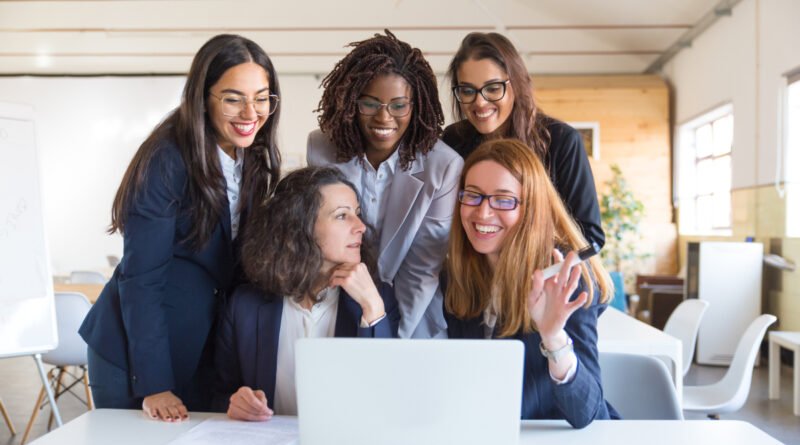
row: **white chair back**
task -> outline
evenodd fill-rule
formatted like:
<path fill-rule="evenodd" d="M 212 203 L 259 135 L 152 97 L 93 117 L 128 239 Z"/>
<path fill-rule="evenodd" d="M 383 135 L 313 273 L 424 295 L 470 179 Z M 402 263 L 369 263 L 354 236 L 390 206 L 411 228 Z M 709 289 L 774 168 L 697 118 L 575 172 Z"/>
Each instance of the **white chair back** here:
<path fill-rule="evenodd" d="M 77 332 L 92 305 L 84 294 L 73 292 L 55 292 L 55 305 L 58 335 L 58 346 L 53 350 L 42 355 L 42 360 L 46 363 L 56 366 L 78 366 L 87 364 L 87 345 Z"/>
<path fill-rule="evenodd" d="M 678 305 L 669 317 L 663 330 L 667 334 L 679 339 L 682 342 L 683 374 L 686 375 L 691 367 L 694 355 L 697 336 L 702 318 L 709 304 L 707 301 L 698 299 L 687 299 Z"/>
<path fill-rule="evenodd" d="M 755 319 L 748 327 L 740 339 L 734 353 L 731 365 L 722 379 L 714 384 L 695 386 L 684 386 L 683 397 L 684 401 L 683 410 L 705 413 L 711 415 L 717 415 L 736 411 L 744 405 L 749 394 L 752 378 L 754 362 L 762 340 L 768 327 L 778 319 L 774 315 L 764 314 Z"/>
<path fill-rule="evenodd" d="M 605 352 L 601 352 L 599 358 L 601 370 L 603 391 L 605 399 L 619 412 L 623 419 L 640 420 L 684 420 L 677 396 L 676 390 L 669 371 L 664 363 L 656 357 L 641 355 Z"/>
<path fill-rule="evenodd" d="M 70 275 L 70 284 L 105 284 L 108 280 L 105 276 L 98 272 L 94 271 L 73 271 Z"/>

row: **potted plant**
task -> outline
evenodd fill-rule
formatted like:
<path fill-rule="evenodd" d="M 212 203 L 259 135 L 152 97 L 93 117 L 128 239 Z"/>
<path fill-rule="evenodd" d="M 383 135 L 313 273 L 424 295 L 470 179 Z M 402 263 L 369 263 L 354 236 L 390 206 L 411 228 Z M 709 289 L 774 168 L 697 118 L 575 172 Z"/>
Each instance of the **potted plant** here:
<path fill-rule="evenodd" d="M 605 265 L 611 273 L 616 289 L 614 300 L 611 305 L 624 310 L 626 306 L 624 299 L 626 281 L 631 288 L 635 274 L 632 269 L 638 261 L 648 256 L 640 253 L 637 248 L 641 239 L 640 224 L 644 214 L 644 204 L 636 198 L 627 183 L 620 168 L 617 164 L 611 164 L 612 178 L 604 183 L 606 187 L 600 198 L 601 221 L 606 237 L 605 245 L 601 252 Z"/>

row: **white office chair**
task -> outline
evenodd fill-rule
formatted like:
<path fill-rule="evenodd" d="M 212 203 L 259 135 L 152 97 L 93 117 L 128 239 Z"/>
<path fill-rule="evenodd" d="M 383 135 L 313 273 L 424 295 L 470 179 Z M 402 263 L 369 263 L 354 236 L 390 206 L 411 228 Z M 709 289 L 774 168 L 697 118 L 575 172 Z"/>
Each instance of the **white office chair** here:
<path fill-rule="evenodd" d="M 9 429 L 12 435 L 16 435 L 16 431 L 13 423 L 9 416 L 5 406 L 2 401 L 2 399 L 0 399 L 0 410 L 7 426 Z"/>
<path fill-rule="evenodd" d="M 47 374 L 49 384 L 54 387 L 54 397 L 56 402 L 61 395 L 68 393 L 76 397 L 86 404 L 91 411 L 93 405 L 87 372 L 87 345 L 77 332 L 91 306 L 87 297 L 80 293 L 72 292 L 56 292 L 55 297 L 55 305 L 58 337 L 59 341 L 57 348 L 42 355 L 42 362 L 55 366 Z M 43 407 L 46 392 L 44 386 L 41 389 L 21 442 L 25 444 L 39 412 Z M 79 395 L 72 392 L 72 388 L 81 382 L 84 386 L 85 400 Z M 81 371 L 80 376 L 69 371 L 68 367 L 78 367 Z M 64 375 L 70 375 L 73 380 L 68 386 L 64 381 Z M 51 428 L 53 418 L 51 414 L 47 429 Z"/>
<path fill-rule="evenodd" d="M 94 271 L 73 271 L 70 275 L 70 284 L 106 284 L 108 280 L 105 276 L 98 272 Z"/>
<path fill-rule="evenodd" d="M 664 363 L 656 357 L 641 355 L 605 352 L 601 352 L 599 356 L 604 397 L 620 414 L 623 419 L 640 420 L 684 420 L 677 396 L 676 390 L 669 371 Z"/>
<path fill-rule="evenodd" d="M 734 353 L 731 365 L 722 379 L 714 384 L 695 386 L 684 386 L 683 393 L 683 407 L 685 411 L 706 413 L 710 418 L 719 418 L 719 414 L 734 412 L 741 408 L 747 399 L 750 389 L 755 358 L 762 340 L 769 325 L 773 324 L 778 319 L 773 315 L 765 314 L 756 318 L 749 326 L 741 338 Z"/>
<path fill-rule="evenodd" d="M 702 318 L 709 304 L 706 300 L 688 299 L 680 303 L 671 314 L 664 327 L 663 332 L 681 340 L 683 353 L 682 356 L 684 369 L 682 370 L 684 377 L 688 372 L 693 360 L 697 336 Z"/>

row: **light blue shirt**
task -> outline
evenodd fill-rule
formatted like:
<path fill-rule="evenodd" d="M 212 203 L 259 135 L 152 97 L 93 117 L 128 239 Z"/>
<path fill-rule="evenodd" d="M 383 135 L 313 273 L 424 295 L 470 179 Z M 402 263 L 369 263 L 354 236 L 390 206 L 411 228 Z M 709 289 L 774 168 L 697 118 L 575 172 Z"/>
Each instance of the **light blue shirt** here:
<path fill-rule="evenodd" d="M 243 159 L 244 149 L 240 147 L 236 147 L 236 160 L 233 159 L 218 146 L 217 146 L 221 169 L 226 182 L 226 190 L 228 201 L 231 220 L 231 233 L 232 239 L 235 239 L 238 233 L 240 219 L 239 208 L 239 202 L 243 168 Z"/>
<path fill-rule="evenodd" d="M 379 165 L 377 171 L 365 158 L 364 167 L 364 173 L 361 179 L 361 184 L 354 184 L 360 189 L 362 212 L 362 219 L 380 232 L 385 218 L 388 198 L 399 159 L 399 147 L 383 162 Z"/>

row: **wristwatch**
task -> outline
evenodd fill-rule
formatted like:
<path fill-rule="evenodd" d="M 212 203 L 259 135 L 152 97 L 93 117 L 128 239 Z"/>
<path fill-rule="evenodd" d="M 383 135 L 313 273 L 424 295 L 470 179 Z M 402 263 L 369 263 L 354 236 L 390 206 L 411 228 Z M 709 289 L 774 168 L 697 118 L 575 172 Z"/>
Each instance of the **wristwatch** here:
<path fill-rule="evenodd" d="M 543 342 L 539 344 L 541 354 L 546 358 L 551 360 L 555 363 L 558 363 L 559 360 L 574 350 L 572 338 L 567 335 L 567 344 L 558 349 L 553 351 L 547 350 Z"/>

